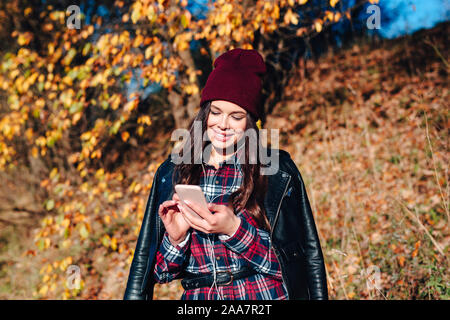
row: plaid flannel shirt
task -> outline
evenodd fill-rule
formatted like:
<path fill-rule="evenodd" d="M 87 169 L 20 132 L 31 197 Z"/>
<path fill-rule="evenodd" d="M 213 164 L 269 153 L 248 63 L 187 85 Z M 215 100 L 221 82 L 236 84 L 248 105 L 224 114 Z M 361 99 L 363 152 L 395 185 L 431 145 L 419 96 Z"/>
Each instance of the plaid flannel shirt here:
<path fill-rule="evenodd" d="M 154 277 L 158 283 L 164 283 L 172 281 L 184 271 L 197 274 L 219 272 L 236 271 L 244 267 L 252 268 L 258 272 L 247 278 L 234 280 L 231 285 L 198 288 L 185 290 L 181 296 L 181 300 L 202 300 L 213 299 L 240 300 L 259 300 L 288 299 L 288 293 L 282 279 L 281 268 L 271 245 L 269 232 L 258 228 L 255 219 L 244 209 L 236 214 L 241 220 L 240 226 L 232 236 L 216 234 L 206 234 L 191 228 L 185 240 L 176 246 L 171 245 L 166 231 L 155 260 Z M 219 204 L 227 204 L 230 194 L 239 188 L 243 178 L 239 163 L 243 151 L 239 150 L 231 159 L 220 163 L 218 169 L 203 160 L 206 175 L 201 172 L 200 185 L 205 194 L 207 201 Z M 227 190 L 232 190 L 224 195 Z M 237 165 L 237 171 L 233 163 Z"/>

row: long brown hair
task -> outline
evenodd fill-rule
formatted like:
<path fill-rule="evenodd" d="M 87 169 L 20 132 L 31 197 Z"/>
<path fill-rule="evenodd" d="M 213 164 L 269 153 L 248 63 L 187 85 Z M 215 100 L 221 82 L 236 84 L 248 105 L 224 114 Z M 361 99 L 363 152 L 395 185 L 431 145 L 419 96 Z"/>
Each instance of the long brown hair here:
<path fill-rule="evenodd" d="M 230 195 L 229 202 L 237 212 L 245 208 L 255 219 L 259 227 L 266 230 L 270 230 L 270 225 L 266 216 L 264 206 L 264 199 L 267 189 L 267 175 L 261 175 L 260 172 L 261 165 L 259 157 L 256 156 L 256 163 L 251 164 L 249 160 L 249 137 L 245 134 L 245 159 L 241 166 L 243 174 L 243 179 L 240 188 L 235 191 Z M 211 106 L 211 101 L 207 101 L 202 107 L 194 119 L 190 122 L 189 127 L 190 139 L 185 143 L 190 144 L 190 152 L 191 158 L 189 163 L 181 163 L 176 165 L 172 176 L 173 184 L 190 184 L 199 185 L 202 166 L 195 158 L 201 156 L 195 154 L 194 150 L 203 150 L 209 141 L 201 139 L 205 136 L 207 126 L 207 122 Z M 254 117 L 247 111 L 247 120 L 245 130 L 252 128 L 255 130 L 257 139 L 256 155 L 260 154 L 261 143 L 258 129 Z M 195 121 L 200 121 L 202 125 L 202 136 L 194 135 L 194 125 Z M 179 154 L 182 158 L 184 148 L 181 148 Z"/>

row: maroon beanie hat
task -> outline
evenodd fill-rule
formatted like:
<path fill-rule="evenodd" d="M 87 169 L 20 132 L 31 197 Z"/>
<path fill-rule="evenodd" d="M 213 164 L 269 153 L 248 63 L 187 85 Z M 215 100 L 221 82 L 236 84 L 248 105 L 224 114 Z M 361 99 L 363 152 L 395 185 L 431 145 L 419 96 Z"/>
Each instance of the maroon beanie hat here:
<path fill-rule="evenodd" d="M 256 119 L 260 119 L 261 90 L 262 86 L 261 81 L 261 77 L 266 71 L 266 67 L 263 58 L 256 50 L 236 48 L 226 52 L 218 57 L 214 62 L 214 68 L 208 78 L 205 86 L 201 92 L 201 100 L 200 105 L 203 106 L 203 103 L 212 100 L 224 100 L 232 102 L 238 105 L 254 115 Z"/>

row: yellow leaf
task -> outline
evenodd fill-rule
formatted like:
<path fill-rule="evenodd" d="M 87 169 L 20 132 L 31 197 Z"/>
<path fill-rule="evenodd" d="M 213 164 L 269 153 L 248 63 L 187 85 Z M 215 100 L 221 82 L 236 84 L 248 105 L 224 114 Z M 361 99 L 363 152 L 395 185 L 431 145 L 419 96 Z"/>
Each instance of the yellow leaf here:
<path fill-rule="evenodd" d="M 117 248 L 117 239 L 113 237 L 111 240 L 111 244 L 110 245 L 112 250 L 116 250 Z"/>
<path fill-rule="evenodd" d="M 420 247 L 421 243 L 421 242 L 419 239 L 415 244 L 415 249 L 418 249 Z"/>
<path fill-rule="evenodd" d="M 78 112 L 74 114 L 72 120 L 72 124 L 74 125 L 81 119 L 82 113 L 80 112 Z"/>
<path fill-rule="evenodd" d="M 257 126 L 260 130 L 261 128 L 261 120 L 259 119 L 256 123 Z"/>
<path fill-rule="evenodd" d="M 147 18 L 151 23 L 152 21 L 152 23 L 156 20 L 158 15 L 156 14 L 155 9 L 153 5 L 150 5 L 148 9 L 147 10 Z"/>
<path fill-rule="evenodd" d="M 106 215 L 108 216 L 104 216 L 103 220 L 104 220 L 106 224 L 110 224 L 111 220 L 110 216 Z"/>
<path fill-rule="evenodd" d="M 44 243 L 45 249 L 49 248 L 50 244 L 50 239 L 49 238 L 45 238 Z"/>
<path fill-rule="evenodd" d="M 88 228 L 87 230 L 85 223 L 84 225 L 84 222 L 81 226 L 81 227 L 79 231 L 80 235 L 82 239 L 87 239 L 87 238 L 89 234 Z"/>
<path fill-rule="evenodd" d="M 124 107 L 124 111 L 129 112 L 133 111 L 137 106 L 138 105 L 138 101 L 139 100 L 135 99 L 133 100 L 132 100 L 126 103 Z"/>
<path fill-rule="evenodd" d="M 105 169 L 101 168 L 97 170 L 95 174 L 95 176 L 97 179 L 101 179 L 104 175 L 104 170 Z"/>
<path fill-rule="evenodd" d="M 123 141 L 126 142 L 128 139 L 130 135 L 127 131 L 123 131 L 125 132 L 122 132 L 121 136 Z"/>
<path fill-rule="evenodd" d="M 276 20 L 277 19 L 279 18 L 279 12 L 280 10 L 278 5 L 275 5 L 271 14 L 271 17 Z"/>
<path fill-rule="evenodd" d="M 127 217 L 129 213 L 129 208 L 130 210 L 129 206 L 126 206 L 123 212 L 122 213 L 122 217 L 125 218 Z"/>
<path fill-rule="evenodd" d="M 70 246 L 71 242 L 71 240 L 69 239 L 65 240 L 64 240 L 62 244 L 62 247 L 66 249 L 67 248 Z"/>
<path fill-rule="evenodd" d="M 412 254 L 413 259 L 416 255 L 417 257 L 418 252 L 421 242 L 420 240 L 416 242 L 415 245 L 415 249 Z"/>
<path fill-rule="evenodd" d="M 45 264 L 40 270 L 39 274 L 42 275 L 45 271 Z"/>
<path fill-rule="evenodd" d="M 36 80 L 38 77 L 38 72 L 37 74 L 36 72 L 32 74 L 27 80 L 28 80 L 30 84 L 34 84 Z"/>
<path fill-rule="evenodd" d="M 133 23 L 136 24 L 136 23 L 139 19 L 141 17 L 141 13 L 142 5 L 140 1 L 138 1 L 134 3 L 134 7 L 132 12 L 131 17 Z"/>
<path fill-rule="evenodd" d="M 24 11 L 24 14 L 26 18 L 29 14 L 31 14 L 32 10 L 32 8 L 31 7 L 27 7 Z"/>
<path fill-rule="evenodd" d="M 314 25 L 314 26 L 316 30 L 316 31 L 320 33 L 322 30 L 322 23 L 320 21 L 316 21 Z"/>
<path fill-rule="evenodd" d="M 336 12 L 334 16 L 334 22 L 338 22 L 340 20 L 341 16 L 342 15 L 338 12 Z"/>
<path fill-rule="evenodd" d="M 108 248 L 110 246 L 111 240 L 109 236 L 110 235 L 104 235 L 101 240 L 102 244 L 106 247 Z"/>
<path fill-rule="evenodd" d="M 284 22 L 285 24 L 289 24 L 291 19 L 292 12 L 293 11 L 289 8 L 284 17 Z"/>
<path fill-rule="evenodd" d="M 298 24 L 298 20 L 297 15 L 296 13 L 292 12 L 291 8 L 289 8 L 284 17 L 284 22 L 287 24 Z"/>
<path fill-rule="evenodd" d="M 133 43 L 133 47 L 138 47 L 142 44 L 144 39 L 142 35 L 140 34 L 138 35 L 137 35 Z"/>
<path fill-rule="evenodd" d="M 327 11 L 325 12 L 325 16 L 324 20 L 327 21 L 325 20 L 333 21 L 334 17 L 334 16 L 333 12 L 329 11 Z"/>
<path fill-rule="evenodd" d="M 134 188 L 134 192 L 137 193 L 140 191 L 142 186 L 140 185 L 142 184 L 137 183 Z"/>
<path fill-rule="evenodd" d="M 110 203 L 114 202 L 115 196 L 115 194 L 114 193 L 110 193 L 108 196 L 108 202 Z"/>
<path fill-rule="evenodd" d="M 330 0 L 330 6 L 334 8 L 335 6 L 339 1 L 340 0 Z"/>
<path fill-rule="evenodd" d="M 133 255 L 130 255 L 127 259 L 126 263 L 127 261 L 127 265 L 131 265 L 133 259 Z"/>
<path fill-rule="evenodd" d="M 48 290 L 48 285 L 45 284 L 39 291 L 39 295 L 40 294 L 45 296 Z"/>
<path fill-rule="evenodd" d="M 28 45 L 30 42 L 32 38 L 32 37 L 31 33 L 27 32 L 25 33 L 20 34 L 17 41 L 20 46 Z"/>
<path fill-rule="evenodd" d="M 70 219 L 66 218 L 61 222 L 61 226 L 63 226 L 65 228 L 69 227 L 70 223 Z"/>
<path fill-rule="evenodd" d="M 151 123 L 151 119 L 148 115 L 144 115 L 138 118 L 138 123 L 142 123 L 148 125 L 152 124 Z"/>
<path fill-rule="evenodd" d="M 159 61 L 160 61 L 162 57 L 161 53 L 158 53 L 158 55 L 157 53 L 153 59 L 153 65 L 157 65 Z"/>
<path fill-rule="evenodd" d="M 145 58 L 148 59 L 151 57 L 153 49 L 150 45 L 145 51 Z"/>
<path fill-rule="evenodd" d="M 100 160 L 101 156 L 101 151 L 98 149 L 96 150 L 91 154 L 91 158 L 99 158 Z"/>
<path fill-rule="evenodd" d="M 32 150 L 32 155 L 35 159 L 38 155 L 38 149 L 35 147 L 33 147 Z"/>
<path fill-rule="evenodd" d="M 144 131 L 144 127 L 143 126 L 139 126 L 137 130 L 138 135 L 141 136 L 142 136 Z"/>
<path fill-rule="evenodd" d="M 58 173 L 58 169 L 57 168 L 53 168 L 50 174 L 50 179 L 53 179 L 56 175 Z"/>

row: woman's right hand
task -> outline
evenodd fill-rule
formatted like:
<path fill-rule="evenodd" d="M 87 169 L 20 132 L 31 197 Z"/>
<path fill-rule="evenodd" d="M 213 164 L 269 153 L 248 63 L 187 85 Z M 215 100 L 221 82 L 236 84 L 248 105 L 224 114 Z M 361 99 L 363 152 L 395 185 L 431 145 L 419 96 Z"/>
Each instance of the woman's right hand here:
<path fill-rule="evenodd" d="M 174 193 L 172 200 L 168 200 L 163 202 L 160 206 L 158 212 L 164 224 L 165 228 L 168 233 L 170 242 L 175 246 L 180 243 L 185 239 L 190 226 L 186 221 L 182 215 L 177 205 L 180 201 L 178 194 Z"/>

